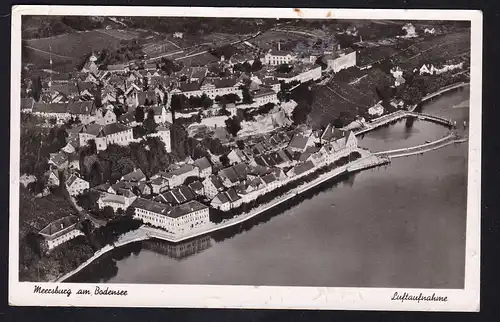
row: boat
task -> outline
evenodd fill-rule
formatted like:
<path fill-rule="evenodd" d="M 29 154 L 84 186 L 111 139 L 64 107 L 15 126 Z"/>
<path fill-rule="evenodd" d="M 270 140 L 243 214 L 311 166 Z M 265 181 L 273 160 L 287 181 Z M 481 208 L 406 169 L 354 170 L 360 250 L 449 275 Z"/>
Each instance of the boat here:
<path fill-rule="evenodd" d="M 430 143 L 432 141 L 426 140 L 425 143 Z"/>

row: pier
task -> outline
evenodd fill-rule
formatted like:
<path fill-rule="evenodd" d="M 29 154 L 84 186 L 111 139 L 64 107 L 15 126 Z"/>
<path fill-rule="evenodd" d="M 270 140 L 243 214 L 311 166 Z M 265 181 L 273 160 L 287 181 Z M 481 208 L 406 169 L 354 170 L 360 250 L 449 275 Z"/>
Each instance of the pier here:
<path fill-rule="evenodd" d="M 446 119 L 436 116 L 428 114 L 401 110 L 396 112 L 382 116 L 368 123 L 365 123 L 363 128 L 356 131 L 354 133 L 356 136 L 364 134 L 375 129 L 386 125 L 395 121 L 409 117 L 414 117 L 423 120 L 434 122 L 448 127 L 452 127 L 454 123 L 450 120 Z"/>
<path fill-rule="evenodd" d="M 441 148 L 451 144 L 458 143 L 462 143 L 467 141 L 467 137 L 461 137 L 453 132 L 445 137 L 432 142 L 427 143 L 412 147 L 391 150 L 374 153 L 377 156 L 389 158 L 389 159 L 414 155 L 420 154 Z"/>

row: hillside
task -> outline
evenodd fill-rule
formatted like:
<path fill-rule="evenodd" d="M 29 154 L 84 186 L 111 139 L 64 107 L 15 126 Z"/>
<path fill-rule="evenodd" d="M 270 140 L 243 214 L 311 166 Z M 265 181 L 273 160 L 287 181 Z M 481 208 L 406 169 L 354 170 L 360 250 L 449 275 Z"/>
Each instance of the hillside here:
<path fill-rule="evenodd" d="M 109 30 L 94 30 L 85 32 L 75 31 L 61 35 L 51 37 L 27 40 L 23 41 L 23 49 L 22 58 L 24 64 L 32 63 L 38 68 L 49 68 L 49 52 L 52 51 L 53 66 L 55 70 L 63 71 L 74 68 L 81 63 L 86 56 L 93 51 L 100 51 L 103 49 L 114 49 L 119 47 L 121 41 L 134 37 L 132 33 L 119 32 L 114 30 L 112 34 Z"/>

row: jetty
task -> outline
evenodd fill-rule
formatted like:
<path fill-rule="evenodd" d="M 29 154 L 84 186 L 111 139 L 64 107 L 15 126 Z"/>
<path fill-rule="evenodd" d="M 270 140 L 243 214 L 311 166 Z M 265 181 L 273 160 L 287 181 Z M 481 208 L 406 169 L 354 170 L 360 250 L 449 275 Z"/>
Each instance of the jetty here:
<path fill-rule="evenodd" d="M 424 120 L 440 124 L 450 128 L 453 126 L 453 122 L 451 120 L 447 119 L 437 116 L 423 113 L 419 113 L 410 111 L 400 110 L 395 112 L 388 114 L 373 120 L 370 122 L 364 123 L 362 128 L 354 132 L 355 136 L 361 135 L 391 123 L 405 118 L 412 117 L 422 120 Z"/>
<path fill-rule="evenodd" d="M 458 143 L 462 143 L 467 141 L 467 137 L 461 137 L 453 132 L 443 138 L 427 143 L 407 148 L 396 149 L 390 150 L 374 153 L 374 155 L 391 159 L 396 158 L 408 156 L 415 155 L 434 150 L 444 147 L 451 144 Z"/>

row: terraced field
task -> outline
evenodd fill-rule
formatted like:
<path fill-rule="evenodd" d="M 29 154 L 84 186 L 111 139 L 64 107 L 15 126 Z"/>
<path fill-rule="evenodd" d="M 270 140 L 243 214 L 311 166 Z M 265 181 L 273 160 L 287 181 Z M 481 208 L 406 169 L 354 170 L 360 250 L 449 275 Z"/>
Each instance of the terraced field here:
<path fill-rule="evenodd" d="M 461 32 L 442 36 L 430 37 L 409 47 L 407 50 L 399 52 L 392 58 L 395 64 L 399 65 L 402 69 L 412 69 L 420 66 L 425 63 L 442 63 L 448 60 L 465 56 L 470 52 L 470 33 Z"/>
<path fill-rule="evenodd" d="M 417 67 L 421 67 L 425 63 L 430 63 L 439 64 L 451 59 L 458 58 L 470 52 L 470 33 L 462 31 L 443 35 L 433 36 L 427 36 L 413 39 L 401 40 L 394 44 L 382 46 L 361 49 L 358 58 L 357 66 L 364 66 L 379 62 L 385 59 L 390 59 L 395 64 L 406 70 L 410 70 Z"/>
<path fill-rule="evenodd" d="M 336 77 L 325 86 L 318 86 L 313 89 L 314 97 L 313 108 L 311 114 L 311 119 L 313 127 L 322 127 L 336 118 L 342 115 L 348 115 L 353 118 L 358 114 L 365 111 L 379 101 L 380 99 L 377 93 L 376 88 L 392 82 L 392 78 L 377 68 L 373 68 L 365 71 L 352 70 L 348 73 L 342 73 L 338 75 L 342 77 Z"/>

